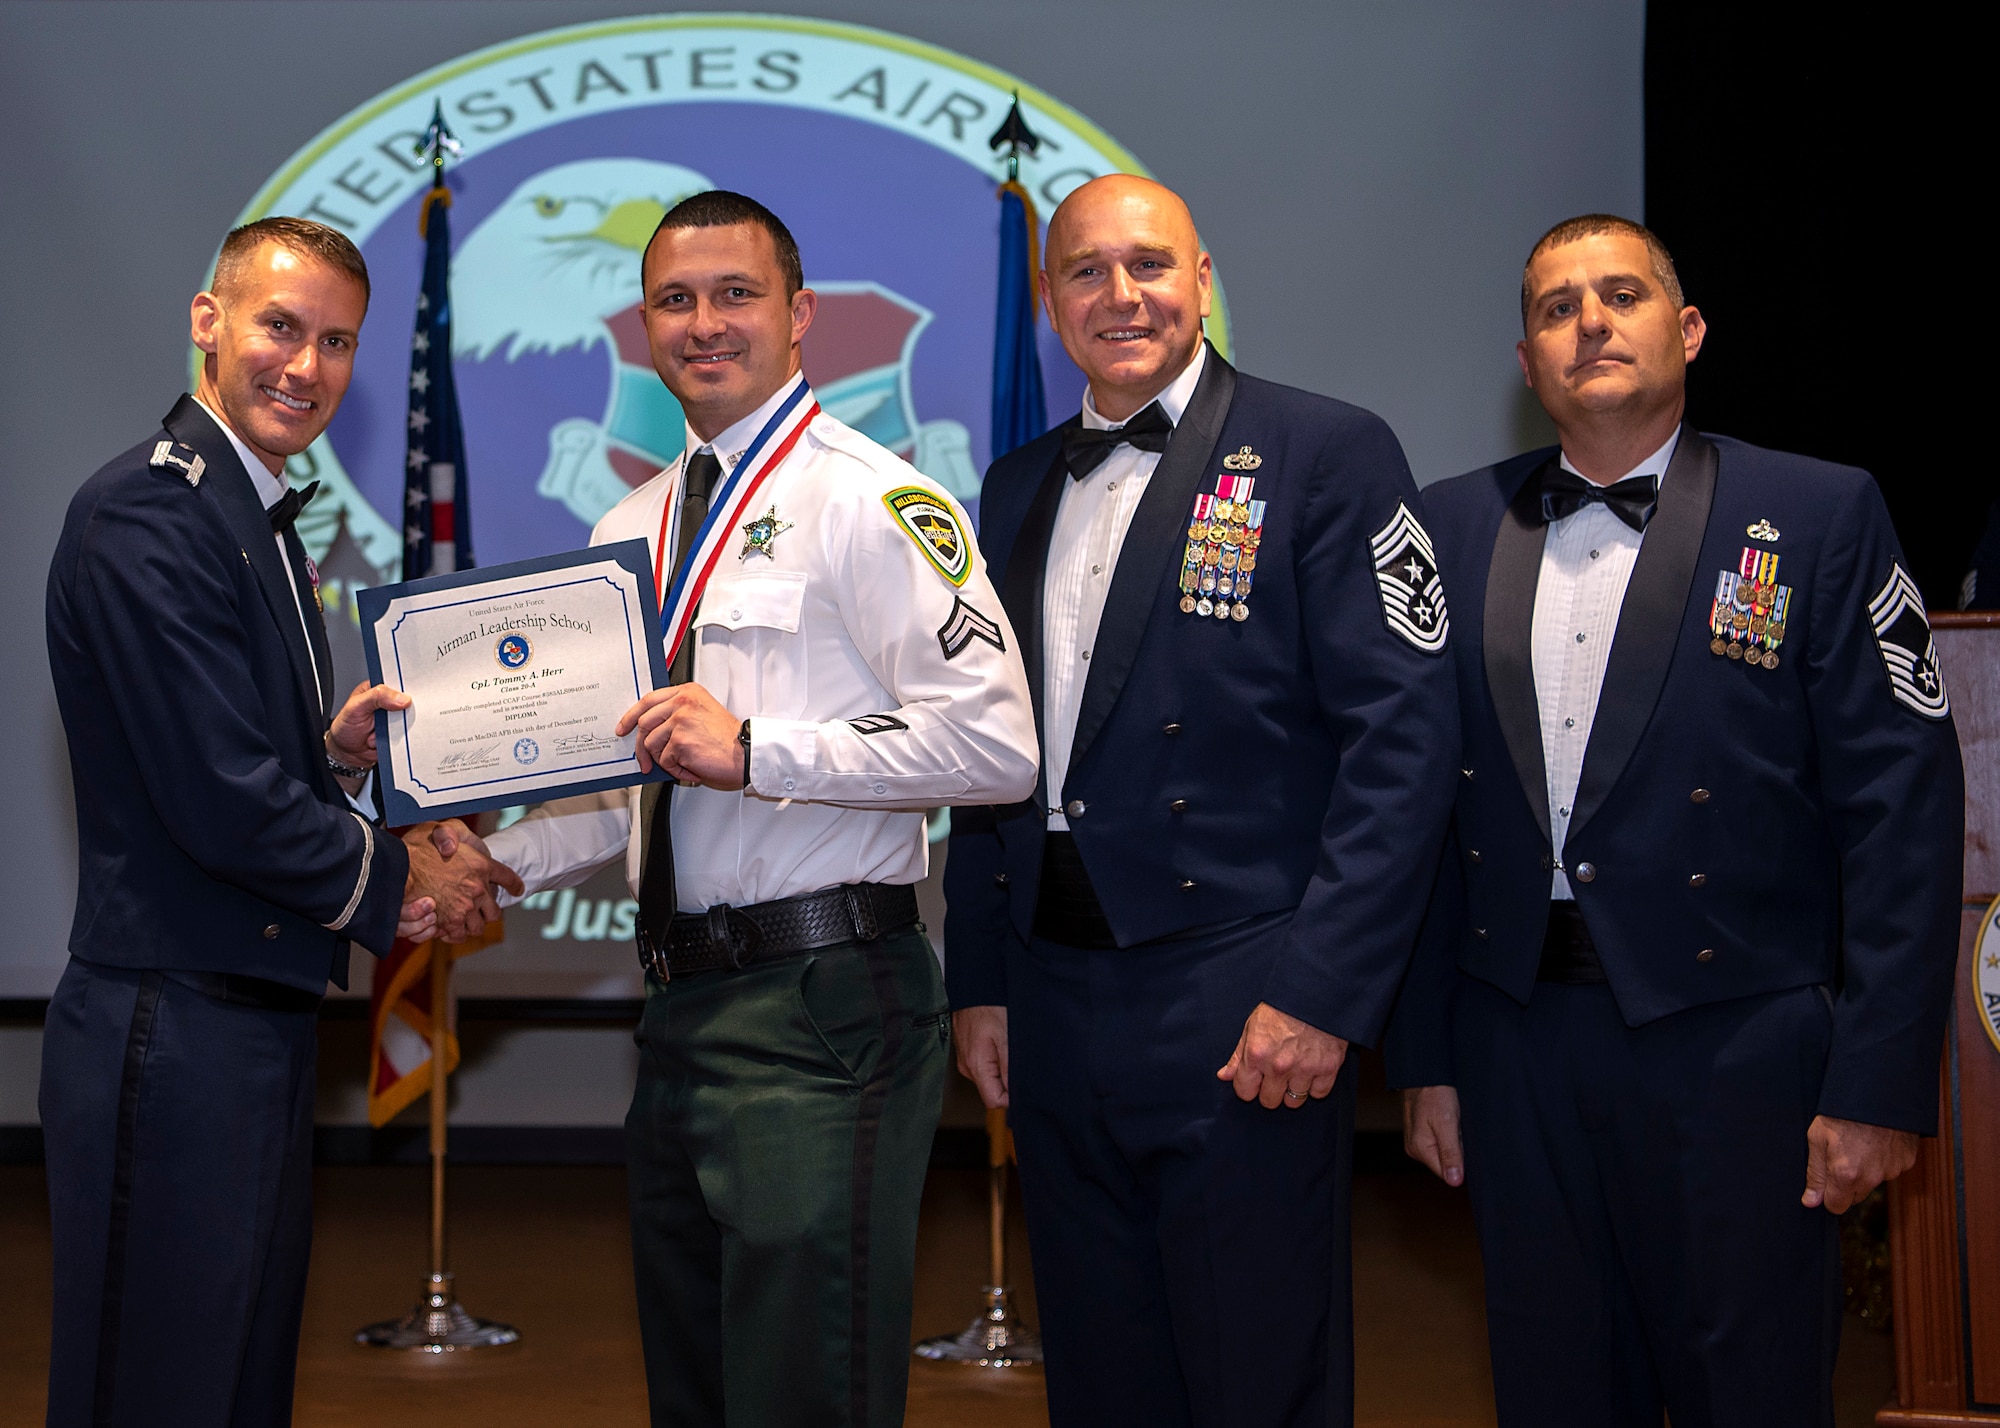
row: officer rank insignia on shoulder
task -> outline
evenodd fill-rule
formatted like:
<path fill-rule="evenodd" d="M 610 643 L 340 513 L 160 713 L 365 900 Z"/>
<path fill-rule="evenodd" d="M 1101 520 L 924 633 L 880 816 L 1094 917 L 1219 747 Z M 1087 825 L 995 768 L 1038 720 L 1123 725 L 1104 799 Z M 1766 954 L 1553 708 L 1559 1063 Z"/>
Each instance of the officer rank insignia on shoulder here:
<path fill-rule="evenodd" d="M 1391 631 L 1422 652 L 1434 654 L 1444 650 L 1448 636 L 1449 618 L 1433 546 L 1427 533 L 1408 507 L 1400 502 L 1390 521 L 1371 538 L 1371 551 L 1386 624 Z"/>
<path fill-rule="evenodd" d="M 191 487 L 198 487 L 205 471 L 205 461 L 200 455 L 169 440 L 161 440 L 156 444 L 148 464 L 155 469 L 176 468 L 180 470 Z"/>
<path fill-rule="evenodd" d="M 1893 562 L 1887 582 L 1870 602 L 1869 613 L 1894 698 L 1915 712 L 1928 718 L 1941 719 L 1950 714 L 1949 700 L 1920 592 L 1900 563 Z"/>
<path fill-rule="evenodd" d="M 965 602 L 962 597 L 956 597 L 945 622 L 936 633 L 946 661 L 954 659 L 975 639 L 982 640 L 1004 652 L 1005 648 L 1002 627 L 994 620 Z"/>
<path fill-rule="evenodd" d="M 1225 473 L 1217 477 L 1215 493 L 1197 495 L 1190 520 L 1179 583 L 1181 612 L 1223 620 L 1245 621 L 1249 616 L 1248 598 L 1253 586 L 1267 503 L 1251 499 L 1255 478 Z M 1223 461 L 1225 467 L 1254 470 L 1262 461 L 1246 447 Z"/>
<path fill-rule="evenodd" d="M 956 513 L 947 501 L 924 487 L 902 487 L 886 493 L 882 499 L 895 521 L 912 538 L 928 560 L 952 585 L 962 587 L 969 577 L 972 546 Z"/>
<path fill-rule="evenodd" d="M 1792 589 L 1777 582 L 1782 556 L 1746 545 L 1742 550 L 1738 570 L 1720 572 L 1710 614 L 1711 652 L 1750 667 L 1775 670 L 1781 661 L 1777 651 L 1784 638 Z"/>

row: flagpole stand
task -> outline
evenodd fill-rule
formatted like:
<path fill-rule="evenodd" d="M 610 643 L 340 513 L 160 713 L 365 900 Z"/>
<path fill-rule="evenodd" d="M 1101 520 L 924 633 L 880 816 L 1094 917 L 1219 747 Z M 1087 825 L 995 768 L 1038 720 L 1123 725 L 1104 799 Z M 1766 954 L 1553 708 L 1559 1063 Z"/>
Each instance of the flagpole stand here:
<path fill-rule="evenodd" d="M 453 1274 L 445 1269 L 445 1171 L 447 1136 L 447 1046 L 449 950 L 440 939 L 431 941 L 431 1077 L 430 1100 L 431 1210 L 431 1271 L 413 1309 L 400 1318 L 370 1324 L 356 1333 L 356 1342 L 374 1347 L 420 1351 L 435 1354 L 514 1343 L 521 1336 L 513 1326 L 474 1317 L 456 1300 Z"/>
<path fill-rule="evenodd" d="M 915 1356 L 929 1360 L 970 1363 L 989 1368 L 1002 1369 L 1042 1363 L 1042 1344 L 1015 1307 L 1006 1280 L 1005 1216 L 1008 1154 L 1008 1134 L 1003 1110 L 987 1111 L 989 1151 L 989 1283 L 981 1288 L 987 1305 L 961 1333 L 924 1339 L 913 1351 Z"/>

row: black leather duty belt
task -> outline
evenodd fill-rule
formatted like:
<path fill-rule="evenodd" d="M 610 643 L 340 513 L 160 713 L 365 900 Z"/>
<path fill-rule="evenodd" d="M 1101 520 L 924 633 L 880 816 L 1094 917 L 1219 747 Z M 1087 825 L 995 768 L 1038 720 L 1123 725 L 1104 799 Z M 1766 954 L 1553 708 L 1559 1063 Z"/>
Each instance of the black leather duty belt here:
<path fill-rule="evenodd" d="M 1576 902 L 1567 900 L 1552 901 L 1537 977 L 1537 981 L 1566 985 L 1604 985 L 1607 980 L 1593 940 Z"/>
<path fill-rule="evenodd" d="M 638 955 L 643 969 L 669 979 L 712 970 L 733 970 L 849 942 L 871 942 L 914 926 L 920 917 L 915 889 L 908 885 L 856 884 L 740 908 L 721 903 L 700 914 L 675 914 L 663 939 L 652 933 L 642 917 L 637 928 Z"/>

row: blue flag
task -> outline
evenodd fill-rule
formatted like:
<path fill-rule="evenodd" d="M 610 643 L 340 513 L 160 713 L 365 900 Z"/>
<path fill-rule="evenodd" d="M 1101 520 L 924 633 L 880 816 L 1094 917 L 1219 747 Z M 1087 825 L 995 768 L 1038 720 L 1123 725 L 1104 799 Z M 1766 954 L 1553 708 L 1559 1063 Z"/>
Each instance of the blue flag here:
<path fill-rule="evenodd" d="M 1018 182 L 1009 182 L 1000 188 L 1000 245 L 991 420 L 991 455 L 996 458 L 1041 435 L 1049 425 L 1035 330 L 1036 297 L 1034 287 L 1036 216 L 1027 194 Z"/>
<path fill-rule="evenodd" d="M 418 297 L 410 370 L 406 470 L 403 576 L 407 580 L 474 566 L 463 434 L 451 359 L 449 193 L 439 177 L 420 210 L 420 227 L 427 245 L 422 288 Z"/>

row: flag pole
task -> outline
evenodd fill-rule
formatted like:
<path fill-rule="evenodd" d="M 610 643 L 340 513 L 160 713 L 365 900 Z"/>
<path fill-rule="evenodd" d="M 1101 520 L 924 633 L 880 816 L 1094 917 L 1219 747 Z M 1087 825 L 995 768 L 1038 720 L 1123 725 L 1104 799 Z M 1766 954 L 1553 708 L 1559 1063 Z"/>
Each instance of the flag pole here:
<path fill-rule="evenodd" d="M 404 575 L 408 580 L 470 564 L 470 545 L 462 498 L 465 475 L 455 399 L 451 394 L 447 287 L 450 256 L 448 226 L 443 215 L 451 204 L 443 173 L 446 159 L 462 150 L 444 123 L 440 100 L 416 153 L 433 164 L 433 182 L 419 209 L 419 231 L 427 243 L 424 290 L 418 304 L 419 325 L 412 370 L 420 358 L 439 374 L 448 422 L 412 423 L 412 430 L 434 430 L 424 450 L 411 449 L 416 460 L 429 456 L 427 475 L 435 485 L 428 493 L 444 516 L 406 533 Z M 448 1144 L 448 1079 L 452 1049 L 450 985 L 451 947 L 435 937 L 425 946 L 411 949 L 410 957 L 429 953 L 429 1041 L 430 1273 L 413 1309 L 403 1317 L 367 1325 L 354 1335 L 358 1343 L 438 1354 L 515 1342 L 520 1334 L 510 1325 L 475 1318 L 457 1301 L 446 1254 L 446 1163 Z M 431 393 L 432 385 L 420 385 L 413 379 L 412 392 Z M 426 341 L 435 329 L 436 344 Z"/>
<path fill-rule="evenodd" d="M 915 1356 L 931 1360 L 961 1362 L 999 1370 L 1042 1362 L 1041 1340 L 1020 1316 L 1007 1283 L 1006 1206 L 1009 1161 L 1012 1157 L 1012 1141 L 1002 1109 L 989 1109 L 985 1115 L 988 1147 L 989 1280 L 982 1290 L 986 1306 L 961 1333 L 924 1339 L 913 1351 Z"/>
<path fill-rule="evenodd" d="M 1017 90 L 1007 116 L 988 141 L 990 150 L 1005 150 L 1006 178 L 1001 187 L 1000 275 L 997 290 L 991 448 L 995 457 L 1039 436 L 1046 425 L 1046 407 L 1035 333 L 1034 277 L 1037 224 L 1031 198 L 1019 179 L 1022 155 L 1034 158 L 1043 141 L 1025 122 Z M 988 1158 L 989 1260 L 984 1309 L 962 1332 L 925 1339 L 913 1350 L 917 1357 L 1003 1368 L 1042 1362 L 1041 1343 L 1013 1305 L 1007 1281 L 1006 1204 L 1009 1165 L 1014 1147 L 1003 1109 L 988 1109 L 986 1116 Z"/>
<path fill-rule="evenodd" d="M 447 1279 L 445 1248 L 445 1187 L 448 1113 L 447 1024 L 450 955 L 444 942 L 434 938 L 430 944 L 431 1018 L 431 1080 L 429 1112 L 429 1146 L 431 1165 L 431 1286 L 434 1291 Z"/>
<path fill-rule="evenodd" d="M 428 942 L 430 1006 L 430 1104 L 428 1109 L 430 1174 L 430 1273 L 414 1307 L 401 1318 L 369 1324 L 355 1334 L 356 1341 L 371 1346 L 440 1354 L 513 1343 L 521 1336 L 513 1326 L 472 1316 L 455 1297 L 455 1275 L 447 1268 L 445 1191 L 448 1141 L 448 1090 L 450 1019 L 449 981 L 452 951 L 441 939 Z"/>

